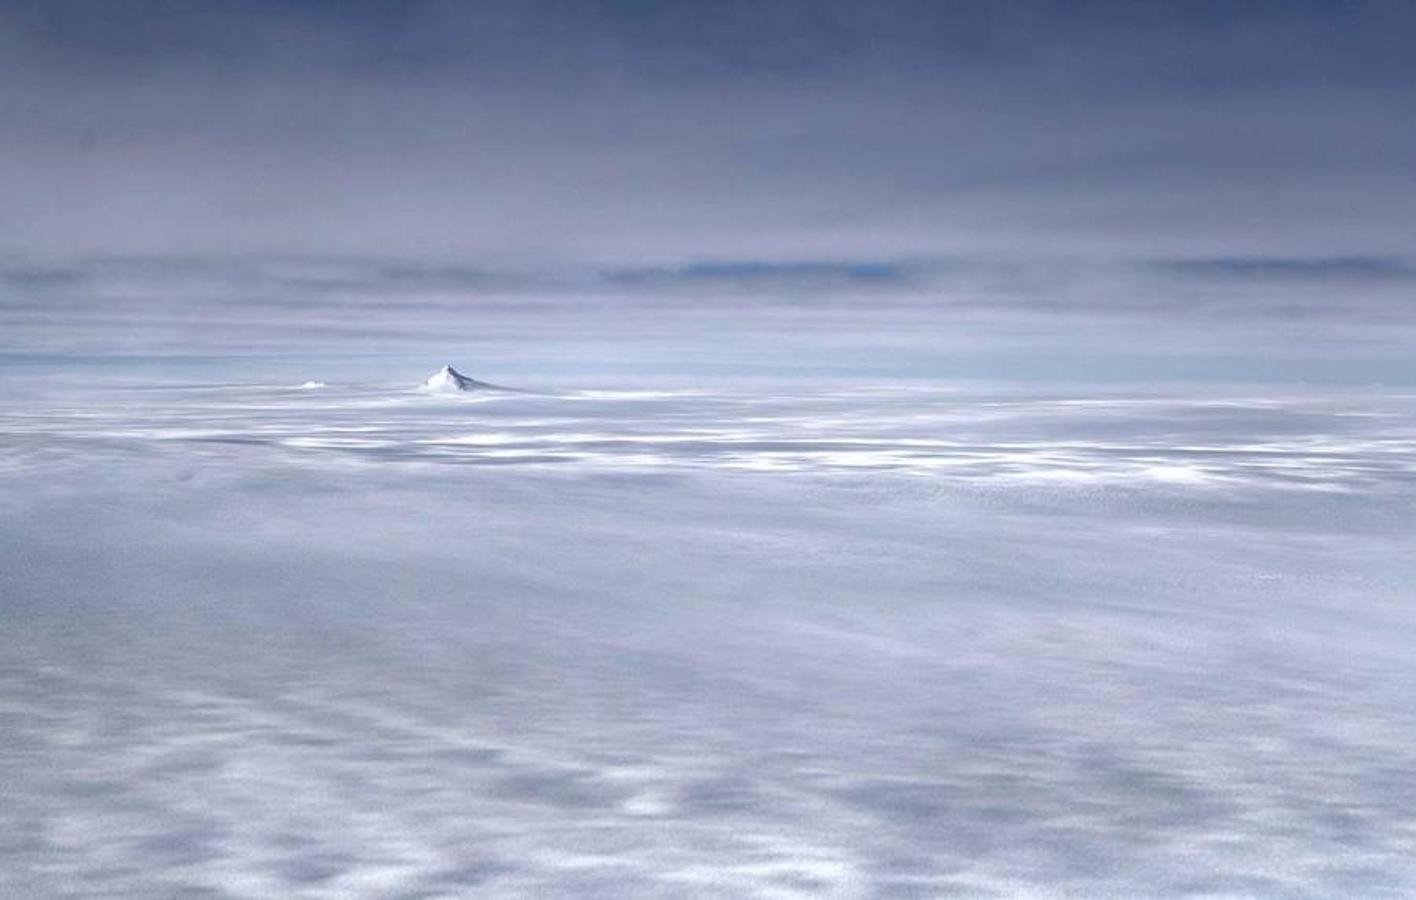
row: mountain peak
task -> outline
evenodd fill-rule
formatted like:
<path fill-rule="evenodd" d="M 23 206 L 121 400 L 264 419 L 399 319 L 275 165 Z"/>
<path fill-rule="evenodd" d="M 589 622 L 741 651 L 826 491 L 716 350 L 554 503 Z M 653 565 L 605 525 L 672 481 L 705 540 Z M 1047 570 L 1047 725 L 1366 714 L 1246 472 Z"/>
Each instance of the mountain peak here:
<path fill-rule="evenodd" d="M 464 391 L 489 388 L 493 386 L 478 381 L 459 372 L 450 365 L 445 365 L 424 381 L 423 388 L 438 391 Z"/>

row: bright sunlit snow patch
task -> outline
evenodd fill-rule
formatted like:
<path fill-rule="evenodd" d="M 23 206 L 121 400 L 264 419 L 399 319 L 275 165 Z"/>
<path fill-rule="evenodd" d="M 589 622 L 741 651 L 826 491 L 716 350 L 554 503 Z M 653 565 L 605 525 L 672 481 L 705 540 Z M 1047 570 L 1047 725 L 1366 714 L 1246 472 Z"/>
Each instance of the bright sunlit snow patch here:
<path fill-rule="evenodd" d="M 503 464 L 509 459 L 623 469 L 627 462 L 655 469 L 745 469 L 816 472 L 878 470 L 983 484 L 1027 482 L 1195 488 L 1246 485 L 1294 489 L 1354 490 L 1387 479 L 1405 480 L 1416 468 L 1416 439 L 1390 416 L 1407 402 L 1396 398 L 1372 398 L 1369 410 L 1352 410 L 1349 401 L 1133 398 L 1036 398 L 908 389 L 777 391 L 608 391 L 537 395 L 458 389 L 457 397 L 498 402 L 468 405 L 425 404 L 392 386 L 364 386 L 311 396 L 311 402 L 254 387 L 219 391 L 180 388 L 106 392 L 103 406 L 85 407 L 68 397 L 59 405 L 17 409 L 8 416 L 11 433 L 31 433 L 93 443 L 135 440 L 215 454 L 223 445 L 257 463 L 259 447 L 284 447 L 356 454 L 345 461 L 379 466 L 426 461 Z"/>

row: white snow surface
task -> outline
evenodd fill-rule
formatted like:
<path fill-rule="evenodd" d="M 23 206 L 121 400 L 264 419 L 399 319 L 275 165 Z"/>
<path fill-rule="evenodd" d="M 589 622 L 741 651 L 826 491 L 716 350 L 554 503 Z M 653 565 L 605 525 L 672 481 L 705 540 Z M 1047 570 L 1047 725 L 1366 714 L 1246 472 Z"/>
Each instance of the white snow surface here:
<path fill-rule="evenodd" d="M 1395 392 L 1115 394 L 827 383 L 482 394 L 447 404 L 401 383 L 299 391 L 254 385 L 111 384 L 101 396 L 42 384 L 9 391 L 0 415 L 0 610 L 0 897 L 889 896 L 1410 896 L 1416 893 L 1416 553 L 1416 398 Z"/>

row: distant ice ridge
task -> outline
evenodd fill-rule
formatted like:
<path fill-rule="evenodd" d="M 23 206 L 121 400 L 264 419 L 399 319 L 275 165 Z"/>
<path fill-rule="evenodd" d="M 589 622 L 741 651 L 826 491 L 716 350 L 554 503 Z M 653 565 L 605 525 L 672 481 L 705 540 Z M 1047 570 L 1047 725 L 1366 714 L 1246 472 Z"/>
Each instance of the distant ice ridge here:
<path fill-rule="evenodd" d="M 326 382 L 314 380 L 310 380 L 299 385 L 299 389 L 306 390 L 311 390 L 320 389 L 326 387 Z"/>
<path fill-rule="evenodd" d="M 425 390 L 440 392 L 446 392 L 480 390 L 498 390 L 497 386 L 475 380 L 459 372 L 450 365 L 446 365 L 425 380 L 422 385 Z"/>

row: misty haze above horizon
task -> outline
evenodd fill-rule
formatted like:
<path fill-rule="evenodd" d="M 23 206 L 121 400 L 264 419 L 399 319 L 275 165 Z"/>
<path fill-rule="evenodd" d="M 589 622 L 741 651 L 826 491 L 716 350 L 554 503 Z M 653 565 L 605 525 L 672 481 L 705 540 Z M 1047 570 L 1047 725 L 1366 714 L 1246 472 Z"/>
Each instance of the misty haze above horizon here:
<path fill-rule="evenodd" d="M 1100 379 L 1216 378 L 1411 383 L 1416 203 L 1415 7 L 1392 3 L 722 3 L 138 3 L 4 2 L 0 10 L 0 309 L 6 358 L 225 353 L 283 347 L 293 329 L 320 351 L 366 353 L 371 345 L 447 355 L 441 343 L 515 341 L 533 368 L 631 358 L 643 369 L 672 373 L 712 363 L 719 351 L 809 374 L 829 365 L 884 375 L 1058 377 L 1073 368 Z M 666 360 L 642 355 L 642 340 L 679 343 Z"/>

